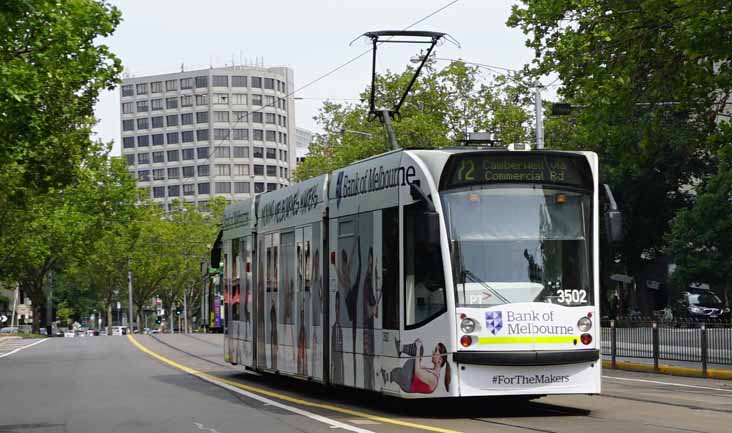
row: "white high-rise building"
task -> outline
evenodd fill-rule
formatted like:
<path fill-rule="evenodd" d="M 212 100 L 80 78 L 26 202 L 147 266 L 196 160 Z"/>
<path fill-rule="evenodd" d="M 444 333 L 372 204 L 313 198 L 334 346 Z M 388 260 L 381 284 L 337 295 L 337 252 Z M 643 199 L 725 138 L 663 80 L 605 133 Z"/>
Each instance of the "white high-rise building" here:
<path fill-rule="evenodd" d="M 121 89 L 122 154 L 131 170 L 137 177 L 139 186 L 150 188 L 151 198 L 169 210 L 175 199 L 204 208 L 212 197 L 221 196 L 230 201 L 289 185 L 290 174 L 296 163 L 294 97 L 288 96 L 294 88 L 293 71 L 285 67 L 257 68 L 236 66 L 124 79 Z"/>
<path fill-rule="evenodd" d="M 312 141 L 314 136 L 312 132 L 303 128 L 297 127 L 296 130 L 296 164 L 302 162 L 309 152 L 309 146 Z"/>

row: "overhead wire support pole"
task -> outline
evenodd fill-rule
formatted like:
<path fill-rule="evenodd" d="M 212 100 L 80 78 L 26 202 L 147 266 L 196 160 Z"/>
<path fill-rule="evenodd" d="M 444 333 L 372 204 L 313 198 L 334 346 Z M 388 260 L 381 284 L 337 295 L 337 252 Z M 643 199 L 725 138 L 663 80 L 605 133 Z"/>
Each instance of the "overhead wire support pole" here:
<path fill-rule="evenodd" d="M 537 83 L 535 89 L 535 105 L 536 127 L 536 146 L 537 150 L 544 149 L 544 141 L 543 118 L 543 106 L 541 92 L 542 88 L 540 83 Z"/>

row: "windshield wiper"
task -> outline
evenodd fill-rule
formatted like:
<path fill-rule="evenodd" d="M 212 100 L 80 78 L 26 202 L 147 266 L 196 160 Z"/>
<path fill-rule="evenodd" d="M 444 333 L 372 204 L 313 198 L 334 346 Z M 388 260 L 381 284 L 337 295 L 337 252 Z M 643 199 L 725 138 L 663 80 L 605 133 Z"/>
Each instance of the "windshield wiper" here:
<path fill-rule="evenodd" d="M 463 290 L 465 286 L 465 282 L 464 277 L 466 276 L 472 281 L 478 283 L 496 296 L 500 300 L 505 304 L 510 304 L 510 301 L 503 297 L 500 293 L 474 274 L 472 271 L 462 268 L 461 272 L 463 275 Z"/>

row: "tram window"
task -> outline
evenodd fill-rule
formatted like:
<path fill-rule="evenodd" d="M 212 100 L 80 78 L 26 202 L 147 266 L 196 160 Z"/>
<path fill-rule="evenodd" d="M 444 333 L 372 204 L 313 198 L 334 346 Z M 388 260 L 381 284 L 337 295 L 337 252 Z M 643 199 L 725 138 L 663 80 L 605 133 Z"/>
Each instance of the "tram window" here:
<path fill-rule="evenodd" d="M 443 268 L 439 241 L 430 240 L 440 238 L 427 232 L 433 224 L 429 224 L 425 206 L 421 202 L 404 207 L 404 253 L 405 279 L 404 283 L 405 325 L 406 329 L 416 328 L 442 313 L 446 310 L 446 301 Z"/>
<path fill-rule="evenodd" d="M 280 272 L 279 276 L 280 280 L 279 285 L 281 293 L 280 297 L 279 314 L 279 319 L 278 323 L 287 324 L 294 324 L 293 319 L 295 280 L 295 232 L 281 233 L 280 240 Z"/>
<path fill-rule="evenodd" d="M 399 330 L 399 312 L 398 308 L 399 302 L 398 290 L 399 284 L 399 253 L 398 248 L 392 247 L 399 244 L 399 221 L 398 206 L 382 210 L 382 247 L 381 274 L 383 278 L 382 283 L 382 309 L 383 313 L 382 324 L 382 329 L 388 329 Z"/>
<path fill-rule="evenodd" d="M 232 263 L 231 267 L 232 277 L 232 290 L 231 301 L 232 308 L 231 319 L 235 321 L 240 320 L 240 285 L 239 272 L 240 250 L 240 239 L 234 239 L 231 241 L 232 245 Z"/>

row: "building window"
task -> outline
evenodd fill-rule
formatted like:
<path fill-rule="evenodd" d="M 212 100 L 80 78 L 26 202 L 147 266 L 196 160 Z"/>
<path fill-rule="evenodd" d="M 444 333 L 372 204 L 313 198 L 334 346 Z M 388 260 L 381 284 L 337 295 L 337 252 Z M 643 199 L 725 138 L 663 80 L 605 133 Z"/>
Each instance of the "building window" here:
<path fill-rule="evenodd" d="M 122 124 L 123 128 L 122 127 L 123 131 L 131 131 L 135 129 L 135 121 L 132 119 L 128 119 L 130 120 L 123 120 Z"/>
<path fill-rule="evenodd" d="M 264 175 L 264 166 L 262 165 L 255 164 L 254 167 L 254 175 L 256 176 L 260 176 Z"/>
<path fill-rule="evenodd" d="M 209 148 L 207 147 L 198 147 L 197 150 L 197 155 L 198 159 L 206 159 L 208 158 L 208 154 Z"/>
<path fill-rule="evenodd" d="M 228 87 L 228 76 L 222 75 L 214 75 L 213 78 L 213 86 L 216 87 Z"/>
<path fill-rule="evenodd" d="M 234 182 L 234 193 L 249 193 L 250 191 L 250 186 L 249 182 Z"/>
<path fill-rule="evenodd" d="M 138 164 L 149 164 L 149 154 L 147 153 L 141 153 L 137 155 L 138 159 Z"/>
<path fill-rule="evenodd" d="M 253 139 L 257 141 L 263 141 L 264 135 L 264 131 L 260 129 L 254 129 L 253 132 Z"/>
<path fill-rule="evenodd" d="M 247 164 L 235 164 L 234 167 L 234 175 L 237 176 L 248 176 L 249 174 L 249 165 Z"/>
<path fill-rule="evenodd" d="M 153 171 L 152 169 L 153 179 L 154 180 L 163 180 L 165 177 L 165 170 L 163 169 L 154 169 Z"/>
<path fill-rule="evenodd" d="M 236 158 L 248 158 L 249 156 L 249 149 L 248 147 L 240 146 L 235 146 L 233 149 L 233 157 Z"/>
<path fill-rule="evenodd" d="M 283 151 L 283 156 L 282 160 L 285 161 L 287 161 L 287 151 Z"/>
<path fill-rule="evenodd" d="M 122 86 L 121 87 L 121 92 L 123 97 L 134 96 L 134 90 L 133 85 L 124 85 Z"/>
<path fill-rule="evenodd" d="M 265 96 L 265 105 L 270 107 L 274 107 L 276 102 L 276 98 L 273 96 Z"/>
<path fill-rule="evenodd" d="M 276 131 L 272 131 L 268 130 L 267 132 L 266 130 L 266 141 L 271 142 L 276 142 Z"/>
<path fill-rule="evenodd" d="M 248 130 L 246 129 L 233 129 L 233 140 L 248 140 Z"/>
<path fill-rule="evenodd" d="M 163 99 L 153 99 L 149 102 L 151 102 L 151 109 L 154 110 L 161 110 L 164 108 Z"/>
<path fill-rule="evenodd" d="M 194 132 L 192 131 L 185 131 L 181 132 L 181 140 L 183 143 L 192 142 L 194 141 Z"/>
<path fill-rule="evenodd" d="M 235 111 L 233 112 L 234 120 L 237 122 L 247 122 L 248 120 L 248 112 L 244 111 Z"/>
<path fill-rule="evenodd" d="M 152 137 L 152 144 L 155 145 L 163 145 L 164 143 L 164 134 L 153 134 Z"/>
<path fill-rule="evenodd" d="M 194 120 L 193 113 L 184 113 L 182 114 L 181 115 L 181 124 L 184 125 L 188 125 L 193 124 L 193 118 Z"/>
<path fill-rule="evenodd" d="M 151 118 L 151 122 L 152 128 L 163 128 L 164 126 L 163 116 L 157 116 Z"/>
<path fill-rule="evenodd" d="M 173 91 L 177 90 L 177 81 L 175 80 L 167 80 L 166 79 L 165 84 L 166 91 Z"/>
<path fill-rule="evenodd" d="M 277 189 L 278 184 L 276 183 L 267 183 L 267 192 L 274 191 Z"/>
<path fill-rule="evenodd" d="M 168 144 L 175 144 L 179 143 L 179 136 L 178 132 L 171 132 L 173 133 L 169 133 L 165 134 L 167 135 L 166 139 Z"/>
<path fill-rule="evenodd" d="M 215 165 L 215 175 L 218 176 L 230 176 L 231 174 L 231 168 L 229 164 L 219 164 Z"/>
<path fill-rule="evenodd" d="M 199 165 L 198 167 L 197 165 L 198 176 L 201 177 L 209 176 L 210 172 L 209 165 Z"/>
<path fill-rule="evenodd" d="M 253 112 L 252 115 L 252 122 L 255 123 L 262 123 L 263 121 L 263 113 L 259 112 Z"/>
<path fill-rule="evenodd" d="M 133 154 L 127 154 L 129 155 L 125 155 L 127 165 L 130 166 L 136 165 L 135 164 L 135 155 Z"/>
<path fill-rule="evenodd" d="M 135 141 L 134 137 L 123 137 L 122 141 L 123 143 L 123 148 L 127 149 L 136 147 L 135 146 Z"/>
<path fill-rule="evenodd" d="M 231 79 L 231 86 L 234 87 L 246 87 L 247 77 L 245 76 L 232 76 Z"/>
<path fill-rule="evenodd" d="M 252 105 L 259 106 L 263 105 L 262 104 L 262 95 L 252 95 Z"/>
<path fill-rule="evenodd" d="M 196 123 L 208 123 L 208 112 L 206 111 L 202 111 L 204 112 L 197 112 L 196 115 Z"/>
<path fill-rule="evenodd" d="M 193 79 L 191 78 L 184 78 L 180 80 L 180 88 L 183 89 L 191 89 L 193 86 Z"/>
<path fill-rule="evenodd" d="M 195 87 L 198 88 L 203 88 L 208 86 L 208 77 L 206 76 L 197 76 L 199 77 L 195 77 Z"/>
<path fill-rule="evenodd" d="M 195 185 L 193 184 L 187 184 L 183 185 L 183 195 L 186 196 L 194 195 L 195 193 Z"/>
<path fill-rule="evenodd" d="M 168 196 L 171 197 L 176 197 L 180 196 L 180 185 L 169 185 L 168 188 Z"/>
<path fill-rule="evenodd" d="M 150 170 L 139 170 L 137 174 L 138 174 L 138 180 L 143 182 L 150 181 Z"/>
<path fill-rule="evenodd" d="M 247 95 L 245 94 L 232 94 L 231 96 L 231 100 L 232 104 L 237 105 L 247 105 Z"/>
<path fill-rule="evenodd" d="M 209 130 L 207 129 L 200 129 L 196 131 L 197 141 L 207 141 L 209 138 Z"/>
<path fill-rule="evenodd" d="M 179 150 L 170 150 L 168 151 L 167 152 L 167 159 L 169 162 L 178 161 L 179 159 Z"/>
<path fill-rule="evenodd" d="M 214 111 L 214 122 L 223 122 L 228 123 L 229 121 L 229 112 L 227 111 Z"/>
<path fill-rule="evenodd" d="M 180 176 L 180 172 L 179 167 L 172 167 L 167 169 L 168 180 L 169 179 L 178 179 Z"/>
<path fill-rule="evenodd" d="M 264 183 L 262 182 L 255 182 L 254 185 L 254 192 L 257 193 L 263 193 L 264 191 Z"/>
<path fill-rule="evenodd" d="M 147 83 L 141 83 L 136 85 L 136 93 L 139 95 L 143 95 L 148 93 L 148 88 Z"/>
<path fill-rule="evenodd" d="M 272 148 L 267 148 L 266 151 L 266 158 L 269 159 L 276 159 L 276 149 Z"/>
<path fill-rule="evenodd" d="M 261 88 L 262 86 L 262 78 L 260 77 L 251 77 L 251 87 L 256 88 Z"/>
<path fill-rule="evenodd" d="M 213 104 L 218 105 L 224 105 L 228 104 L 229 97 L 228 94 L 222 93 L 215 93 L 213 96 Z"/>
<path fill-rule="evenodd" d="M 195 102 L 197 106 L 208 105 L 208 95 L 206 94 L 201 94 L 199 95 L 195 95 Z"/>
<path fill-rule="evenodd" d="M 136 102 L 136 108 L 137 112 L 147 112 L 149 109 L 147 100 L 141 100 Z"/>
<path fill-rule="evenodd" d="M 195 176 L 195 167 L 193 166 L 185 166 L 187 167 L 182 167 L 182 173 L 184 178 L 191 178 Z"/>
<path fill-rule="evenodd" d="M 151 82 L 150 85 L 151 93 L 162 93 L 163 91 L 163 83 L 162 81 L 159 81 L 155 82 Z"/>
<path fill-rule="evenodd" d="M 270 78 L 265 78 L 264 81 L 264 88 L 274 90 L 274 79 Z"/>
<path fill-rule="evenodd" d="M 132 102 L 125 102 L 127 103 L 122 103 L 122 113 L 125 114 L 133 113 L 133 106 Z"/>
<path fill-rule="evenodd" d="M 228 129 L 223 129 L 217 128 L 215 129 L 214 130 L 214 139 L 217 140 L 229 140 L 230 136 L 230 130 Z"/>
<path fill-rule="evenodd" d="M 198 186 L 198 194 L 209 194 L 210 192 L 210 184 L 208 183 L 199 183 Z"/>
<path fill-rule="evenodd" d="M 193 148 L 189 149 L 183 149 L 182 152 L 182 159 L 185 160 L 191 160 L 195 159 L 195 149 L 191 149 Z"/>
<path fill-rule="evenodd" d="M 178 107 L 178 101 L 177 97 L 168 97 L 170 98 L 166 98 L 165 103 L 166 101 L 166 108 L 169 109 L 174 109 Z"/>
<path fill-rule="evenodd" d="M 193 106 L 193 96 L 191 95 L 184 95 L 180 97 L 180 106 L 183 107 L 188 107 Z"/>
<path fill-rule="evenodd" d="M 144 147 L 149 145 L 149 136 L 145 135 L 141 136 L 139 136 L 137 137 L 137 141 L 138 147 Z"/>
<path fill-rule="evenodd" d="M 287 135 L 285 132 L 283 135 L 283 142 L 284 144 L 288 144 Z"/>
<path fill-rule="evenodd" d="M 163 151 L 152 152 L 153 163 L 161 163 L 165 162 L 165 156 Z M 162 178 L 162 173 L 161 176 Z"/>
<path fill-rule="evenodd" d="M 166 118 L 166 123 L 168 127 L 178 126 L 178 116 L 177 114 L 175 115 L 167 115 Z"/>
<path fill-rule="evenodd" d="M 231 193 L 231 183 L 229 182 L 216 182 L 215 185 L 215 192 L 218 193 Z"/>
<path fill-rule="evenodd" d="M 263 149 L 264 148 L 255 146 L 253 149 L 253 157 L 256 158 L 263 158 Z"/>
<path fill-rule="evenodd" d="M 275 121 L 276 117 L 274 113 L 266 113 L 265 118 L 265 123 L 270 124 L 275 124 L 276 120 Z"/>
<path fill-rule="evenodd" d="M 163 186 L 155 186 L 157 187 L 153 187 L 153 197 L 156 198 L 164 198 L 165 196 L 165 187 Z"/>
<path fill-rule="evenodd" d="M 268 176 L 277 176 L 277 168 L 276 166 L 268 165 L 266 168 L 267 177 Z"/>

